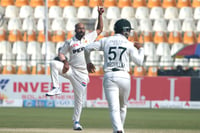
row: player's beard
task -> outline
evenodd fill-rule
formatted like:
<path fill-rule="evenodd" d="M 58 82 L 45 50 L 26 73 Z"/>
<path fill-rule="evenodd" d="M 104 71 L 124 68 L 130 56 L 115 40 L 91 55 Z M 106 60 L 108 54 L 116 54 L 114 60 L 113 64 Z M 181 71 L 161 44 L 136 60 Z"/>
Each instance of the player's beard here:
<path fill-rule="evenodd" d="M 130 34 L 130 32 L 123 32 L 123 34 L 128 40 L 128 38 Z"/>
<path fill-rule="evenodd" d="M 81 39 L 85 34 L 85 32 L 80 32 L 77 34 L 77 38 Z"/>

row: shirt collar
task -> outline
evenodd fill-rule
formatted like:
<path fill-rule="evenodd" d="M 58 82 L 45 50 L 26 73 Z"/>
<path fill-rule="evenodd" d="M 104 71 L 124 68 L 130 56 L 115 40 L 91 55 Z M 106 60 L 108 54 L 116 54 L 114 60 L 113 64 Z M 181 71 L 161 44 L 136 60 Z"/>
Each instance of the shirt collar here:
<path fill-rule="evenodd" d="M 119 36 L 127 39 L 124 35 L 117 33 L 118 34 L 114 34 L 114 36 Z"/>

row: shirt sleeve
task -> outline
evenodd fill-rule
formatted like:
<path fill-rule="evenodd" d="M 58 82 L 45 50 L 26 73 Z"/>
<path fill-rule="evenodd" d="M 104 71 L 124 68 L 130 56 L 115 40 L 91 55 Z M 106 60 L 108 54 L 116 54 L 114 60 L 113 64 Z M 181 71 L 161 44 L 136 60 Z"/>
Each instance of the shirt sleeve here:
<path fill-rule="evenodd" d="M 89 43 L 91 43 L 95 41 L 97 37 L 98 36 L 96 31 L 92 31 L 94 32 L 91 32 L 85 35 L 85 39 L 89 41 Z"/>
<path fill-rule="evenodd" d="M 101 50 L 101 48 L 102 40 L 98 41 L 97 41 L 93 43 L 88 44 L 85 48 L 85 55 L 86 63 L 91 63 L 90 56 L 90 52 L 93 51 L 97 51 Z"/>
<path fill-rule="evenodd" d="M 135 61 L 133 62 L 140 66 L 143 65 L 144 57 L 144 50 L 145 49 L 141 48 L 139 50 L 133 46 L 132 48 L 131 46 L 130 56 L 132 61 Z"/>
<path fill-rule="evenodd" d="M 61 53 L 65 55 L 67 54 L 70 46 L 70 41 L 65 41 L 64 45 L 61 47 L 60 52 Z"/>

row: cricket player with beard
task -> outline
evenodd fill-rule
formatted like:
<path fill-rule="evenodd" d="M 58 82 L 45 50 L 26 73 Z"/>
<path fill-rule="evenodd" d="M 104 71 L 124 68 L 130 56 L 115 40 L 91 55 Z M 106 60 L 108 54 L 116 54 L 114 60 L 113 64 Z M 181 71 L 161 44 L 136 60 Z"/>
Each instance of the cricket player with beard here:
<path fill-rule="evenodd" d="M 51 71 L 51 79 L 53 83 L 53 87 L 52 90 L 47 93 L 46 96 L 52 96 L 61 94 L 62 92 L 59 86 L 59 75 L 63 76 L 65 78 L 69 79 L 73 87 L 74 93 L 74 104 L 73 125 L 73 129 L 76 130 L 82 130 L 82 127 L 80 123 L 79 123 L 82 110 L 83 100 L 88 82 L 89 82 L 89 78 L 87 69 L 87 65 L 85 59 L 84 52 L 84 48 L 90 43 L 94 42 L 99 34 L 102 32 L 103 28 L 103 20 L 102 15 L 104 11 L 104 9 L 98 7 L 98 22 L 96 30 L 87 34 L 85 34 L 85 25 L 82 23 L 77 23 L 75 26 L 75 36 L 71 39 L 66 41 L 64 45 L 61 48 L 59 54 L 59 60 L 61 61 L 55 60 L 54 60 L 50 63 Z M 69 58 L 67 61 L 65 55 L 69 53 Z"/>
<path fill-rule="evenodd" d="M 91 64 L 90 58 L 90 52 L 94 50 L 103 51 L 104 55 L 104 73 L 103 86 L 106 98 L 108 102 L 111 122 L 112 122 L 113 132 L 116 133 L 124 133 L 124 127 L 123 127 L 125 122 L 127 110 L 127 105 L 128 99 L 130 92 L 130 76 L 129 72 L 130 68 L 129 67 L 130 61 L 132 61 L 136 64 L 138 65 L 142 65 L 143 64 L 144 56 L 144 50 L 141 46 L 140 44 L 131 42 L 128 39 L 131 29 L 131 25 L 129 21 L 125 19 L 120 19 L 115 23 L 114 28 L 115 34 L 114 36 L 106 37 L 92 44 L 87 45 L 85 48 L 85 55 L 86 61 L 88 64 L 88 71 L 92 72 L 95 71 L 95 67 Z"/>

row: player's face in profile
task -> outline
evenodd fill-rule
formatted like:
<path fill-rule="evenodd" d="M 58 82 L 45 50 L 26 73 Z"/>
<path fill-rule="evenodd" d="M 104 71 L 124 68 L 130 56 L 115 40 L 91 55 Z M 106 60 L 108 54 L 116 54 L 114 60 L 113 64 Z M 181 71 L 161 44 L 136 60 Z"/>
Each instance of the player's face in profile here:
<path fill-rule="evenodd" d="M 127 27 L 129 28 L 123 28 L 123 34 L 128 40 L 128 38 L 130 34 L 131 28 Z"/>
<path fill-rule="evenodd" d="M 76 31 L 76 36 L 79 40 L 80 39 L 85 35 L 85 28 L 84 24 L 80 23 L 76 26 L 75 33 Z"/>

